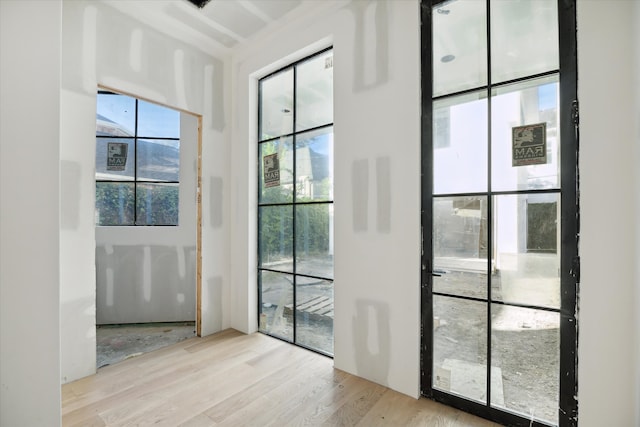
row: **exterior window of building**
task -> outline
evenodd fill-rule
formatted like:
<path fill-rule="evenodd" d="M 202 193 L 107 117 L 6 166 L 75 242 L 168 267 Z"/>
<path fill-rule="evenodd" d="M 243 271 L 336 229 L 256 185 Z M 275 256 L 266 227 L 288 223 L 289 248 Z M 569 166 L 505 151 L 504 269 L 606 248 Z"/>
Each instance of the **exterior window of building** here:
<path fill-rule="evenodd" d="M 259 330 L 268 334 L 327 355 L 333 355 L 333 114 L 333 54 L 330 48 L 268 75 L 259 81 L 258 192 L 258 260 Z"/>
<path fill-rule="evenodd" d="M 99 91 L 97 97 L 96 142 L 96 226 L 173 226 L 178 225 L 179 211 L 180 145 L 180 112 L 128 96 L 106 91 Z"/>

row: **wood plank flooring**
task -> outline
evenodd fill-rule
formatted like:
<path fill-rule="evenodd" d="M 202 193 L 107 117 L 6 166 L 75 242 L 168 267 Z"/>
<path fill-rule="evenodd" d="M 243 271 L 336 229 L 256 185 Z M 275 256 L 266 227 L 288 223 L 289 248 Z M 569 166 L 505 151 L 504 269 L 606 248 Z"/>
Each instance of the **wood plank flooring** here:
<path fill-rule="evenodd" d="M 433 426 L 447 427 L 478 426 L 486 427 L 497 425 L 487 421 L 425 399 L 417 400 L 376 384 L 333 368 L 333 360 L 261 334 L 244 335 L 232 329 L 204 338 L 195 338 L 100 369 L 97 374 L 62 386 L 62 404 L 63 426 L 265 426 L 311 425 L 352 426 Z"/>

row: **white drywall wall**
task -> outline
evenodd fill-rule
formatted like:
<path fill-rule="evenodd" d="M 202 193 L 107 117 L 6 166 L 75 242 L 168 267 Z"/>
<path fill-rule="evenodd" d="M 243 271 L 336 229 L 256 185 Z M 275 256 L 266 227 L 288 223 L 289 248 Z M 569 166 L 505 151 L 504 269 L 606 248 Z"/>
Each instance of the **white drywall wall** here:
<path fill-rule="evenodd" d="M 180 158 L 179 225 L 168 227 L 96 227 L 96 321 L 97 325 L 108 324 L 187 321 L 196 321 L 196 201 L 198 124 L 197 117 L 183 112 L 180 122 Z"/>
<path fill-rule="evenodd" d="M 246 332 L 256 331 L 256 144 L 257 78 L 286 64 L 330 45 L 334 46 L 334 72 L 335 282 L 335 366 L 415 397 L 419 395 L 420 289 L 420 87 L 419 6 L 417 1 L 323 2 L 323 7 L 267 34 L 234 56 L 234 118 L 232 156 L 234 199 L 232 203 L 232 275 L 235 295 L 231 326 Z"/>
<path fill-rule="evenodd" d="M 99 16 L 116 18 L 120 15 L 102 5 L 73 1 L 63 2 L 64 31 L 60 24 L 60 1 L 0 1 L 0 108 L 0 235 L 0 350 L 0 425 L 59 425 L 59 337 L 62 328 L 62 377 L 95 357 L 89 353 L 96 340 L 90 334 L 92 304 L 65 304 L 65 300 L 90 299 L 95 287 L 93 272 L 94 228 L 83 223 L 86 212 L 93 211 L 93 191 L 84 187 L 93 180 L 93 155 L 70 152 L 94 138 L 95 86 L 98 81 L 204 115 L 203 160 L 203 256 L 203 330 L 206 334 L 230 325 L 244 331 L 255 330 L 255 247 L 255 151 L 255 113 L 250 74 L 321 39 L 317 47 L 335 44 L 336 118 L 336 287 L 336 366 L 356 372 L 380 381 L 386 375 L 389 386 L 415 396 L 419 377 L 419 276 L 419 193 L 419 33 L 417 1 L 394 1 L 389 4 L 387 29 L 389 72 L 386 84 L 355 90 L 356 81 L 371 81 L 373 75 L 357 76 L 357 65 L 375 60 L 379 33 L 350 9 L 339 10 L 292 23 L 284 30 L 262 39 L 254 48 L 239 52 L 233 67 L 238 79 L 230 83 L 230 63 L 196 53 L 195 48 L 180 46 L 206 62 L 192 67 L 189 79 L 175 76 L 172 60 L 164 55 L 131 51 L 119 37 L 129 40 L 137 27 L 95 29 Z M 581 103 L 582 271 L 580 324 L 580 425 L 639 425 L 639 333 L 638 250 L 633 241 L 640 185 L 634 187 L 633 141 L 638 145 L 638 73 L 628 72 L 634 47 L 637 61 L 639 9 L 637 2 L 604 2 L 578 0 L 579 92 Z M 356 356 L 358 315 L 357 302 L 371 296 L 370 301 L 389 302 L 389 365 L 374 363 L 375 332 L 367 332 L 365 354 Z M 390 161 L 390 233 L 378 232 L 378 228 L 377 159 L 388 156 Z M 74 175 L 63 161 L 81 162 L 79 194 L 73 198 L 58 186 L 58 148 L 63 162 L 59 169 L 63 183 Z M 233 153 L 227 146 L 231 83 L 235 107 Z M 75 214 L 56 197 L 61 189 L 63 202 L 77 200 L 79 230 L 66 226 Z M 63 81 L 61 94 L 57 91 L 61 32 L 63 36 Z M 350 197 L 366 186 L 366 206 L 355 206 Z M 384 311 L 365 301 L 364 314 Z M 232 288 L 228 268 L 230 248 L 234 260 Z M 183 99 L 177 95 L 181 83 L 192 88 Z M 97 49 L 97 38 L 103 47 L 111 36 L 114 48 Z M 157 76 L 142 67 L 157 64 Z M 362 41 L 356 36 L 364 27 L 369 33 Z M 383 331 L 385 327 L 370 321 L 371 328 Z M 74 351 L 80 363 L 69 364 Z M 141 34 L 153 33 L 145 26 Z"/>
<path fill-rule="evenodd" d="M 638 164 L 632 153 L 637 152 L 638 130 L 637 98 L 637 75 L 633 74 L 634 53 L 638 42 L 634 40 L 634 29 L 638 26 L 636 1 L 606 2 L 579 0 L 577 5 L 578 31 L 578 92 L 580 103 L 581 240 L 581 272 L 579 326 L 579 418 L 581 426 L 638 426 L 637 398 L 638 388 L 637 373 L 638 319 L 634 313 L 640 310 L 636 296 L 638 285 L 637 267 L 640 254 L 634 237 L 637 229 L 639 192 L 634 179 Z"/>
<path fill-rule="evenodd" d="M 229 172 L 227 143 L 229 136 L 227 111 L 230 104 L 225 82 L 228 77 L 228 59 L 205 54 L 197 48 L 177 41 L 146 24 L 141 23 L 102 2 L 64 1 L 62 38 L 63 66 L 61 91 L 62 105 L 63 139 L 61 143 L 62 177 L 65 186 L 61 222 L 62 234 L 60 255 L 61 281 L 62 381 L 67 382 L 95 372 L 95 312 L 96 286 L 95 263 L 96 233 L 93 226 L 94 208 L 95 127 L 96 91 L 99 84 L 165 105 L 202 116 L 202 186 L 203 190 L 202 245 L 203 264 L 202 277 L 202 334 L 207 335 L 230 325 L 223 312 L 228 296 L 228 238 L 226 190 Z M 137 245 L 143 253 L 171 240 L 175 247 L 169 251 L 179 257 L 178 252 L 183 247 L 185 261 L 189 259 L 188 243 L 175 236 L 167 238 L 148 232 L 146 244 L 132 236 L 120 236 L 122 245 Z M 193 157 L 183 168 L 195 172 Z M 196 194 L 186 195 L 184 202 L 192 202 Z"/>
<path fill-rule="evenodd" d="M 0 203 L 0 426 L 60 426 L 60 358 L 59 287 L 60 282 L 59 255 L 60 186 L 59 179 L 60 117 L 60 42 L 62 1 L 0 1 L 0 8 Z"/>

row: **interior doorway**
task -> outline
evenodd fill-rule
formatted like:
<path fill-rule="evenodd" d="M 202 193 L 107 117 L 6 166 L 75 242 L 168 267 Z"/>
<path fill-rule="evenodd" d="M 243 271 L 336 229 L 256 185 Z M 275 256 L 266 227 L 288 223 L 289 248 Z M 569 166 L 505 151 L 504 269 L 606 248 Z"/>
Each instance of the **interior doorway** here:
<path fill-rule="evenodd" d="M 201 330 L 201 146 L 201 117 L 150 102 L 132 95 L 101 87 L 97 95 L 96 150 L 96 317 L 99 365 L 111 363 L 101 359 L 101 349 L 112 353 L 116 359 L 136 354 L 200 334 Z"/>
<path fill-rule="evenodd" d="M 576 372 L 577 334 L 576 311 L 579 278 L 577 172 L 578 132 L 576 88 L 576 45 L 575 2 L 570 0 L 526 0 L 515 2 L 496 0 L 422 1 L 423 202 L 422 339 L 422 392 L 426 396 L 508 425 L 577 425 L 577 389 Z"/>

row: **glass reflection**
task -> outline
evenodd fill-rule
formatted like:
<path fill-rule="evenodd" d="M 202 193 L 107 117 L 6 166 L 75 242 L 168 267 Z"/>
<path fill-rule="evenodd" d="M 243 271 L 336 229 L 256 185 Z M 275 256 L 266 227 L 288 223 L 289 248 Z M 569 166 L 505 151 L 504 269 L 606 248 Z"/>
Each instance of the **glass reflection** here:
<path fill-rule="evenodd" d="M 297 79 L 296 94 L 296 132 L 328 124 L 333 122 L 333 51 L 328 51 L 298 65 L 296 75 Z"/>
<path fill-rule="evenodd" d="M 292 133 L 293 129 L 293 71 L 290 69 L 263 80 L 260 83 L 260 140 L 264 140 Z"/>
<path fill-rule="evenodd" d="M 560 195 L 556 193 L 546 194 L 511 195 L 495 196 L 494 200 L 493 221 L 495 233 L 494 249 L 496 272 L 492 277 L 493 293 L 493 300 L 554 308 L 560 308 L 560 229 L 559 225 L 560 211 Z"/>
<path fill-rule="evenodd" d="M 180 140 L 162 140 L 156 139 L 152 140 L 138 139 L 136 145 L 137 179 L 143 181 L 147 180 L 154 181 L 172 181 L 177 182 L 180 178 Z"/>
<path fill-rule="evenodd" d="M 311 132 L 307 132 L 299 135 L 296 140 L 296 202 L 315 201 L 327 201 L 333 199 L 333 127 L 323 129 Z"/>
<path fill-rule="evenodd" d="M 557 0 L 491 0 L 491 66 L 492 83 L 497 83 L 559 69 Z"/>
<path fill-rule="evenodd" d="M 260 283 L 261 295 L 261 305 L 259 313 L 259 330 L 291 341 L 293 340 L 293 317 L 292 313 L 293 295 L 293 276 L 286 274 L 278 273 L 267 271 L 259 271 L 259 275 L 258 279 Z"/>
<path fill-rule="evenodd" d="M 135 131 L 136 115 L 136 111 L 135 98 L 123 95 L 112 93 L 99 93 L 97 96 L 97 121 L 96 136 L 133 136 Z"/>
<path fill-rule="evenodd" d="M 501 386 L 499 390 L 492 388 L 491 405 L 498 407 L 505 408 L 519 413 L 527 419 L 542 420 L 557 425 L 558 417 L 559 383 L 560 376 L 559 367 L 559 350 L 560 340 L 559 333 L 560 317 L 559 313 L 518 307 L 492 304 L 492 360 L 493 370 L 501 373 Z"/>
<path fill-rule="evenodd" d="M 178 225 L 179 215 L 179 184 L 167 184 L 145 183 L 143 184 L 136 184 L 136 225 Z"/>
<path fill-rule="evenodd" d="M 333 204 L 328 204 L 296 205 L 296 273 L 327 278 L 333 278 Z"/>
<path fill-rule="evenodd" d="M 485 303 L 435 295 L 433 299 L 434 318 L 433 349 L 433 387 L 454 394 L 483 403 L 487 402 L 487 347 L 486 343 L 487 325 L 487 307 Z M 499 371 L 492 371 L 492 389 L 500 383 Z"/>
<path fill-rule="evenodd" d="M 308 278 L 296 276 L 296 296 L 297 300 L 296 309 L 296 338 L 298 343 L 315 349 L 328 354 L 333 354 L 333 328 L 334 308 L 333 283 L 329 281 Z"/>
<path fill-rule="evenodd" d="M 434 272 L 438 275 L 433 278 L 433 291 L 449 294 L 482 298 L 487 298 L 487 197 L 447 197 L 434 199 L 433 224 L 433 254 Z"/>
<path fill-rule="evenodd" d="M 135 188 L 133 183 L 111 182 L 96 182 L 96 201 L 95 220 L 97 225 L 102 226 L 134 225 L 134 205 L 135 201 L 134 194 Z"/>
<path fill-rule="evenodd" d="M 259 251 L 259 266 L 265 268 L 287 272 L 293 272 L 293 206 L 265 206 L 259 207 L 259 235 L 258 239 Z"/>
<path fill-rule="evenodd" d="M 433 134 L 434 156 L 433 166 L 434 194 L 447 194 L 461 192 L 465 193 L 487 191 L 488 170 L 487 127 L 488 109 L 487 105 L 486 94 L 482 92 L 442 100 L 434 102 L 433 121 Z"/>
<path fill-rule="evenodd" d="M 176 110 L 140 100 L 138 102 L 138 126 L 137 135 L 140 137 L 180 138 L 180 112 Z"/>
<path fill-rule="evenodd" d="M 445 2 L 433 8 L 433 96 L 435 97 L 487 85 L 486 3 L 482 0 L 460 0 L 453 2 Z"/>

